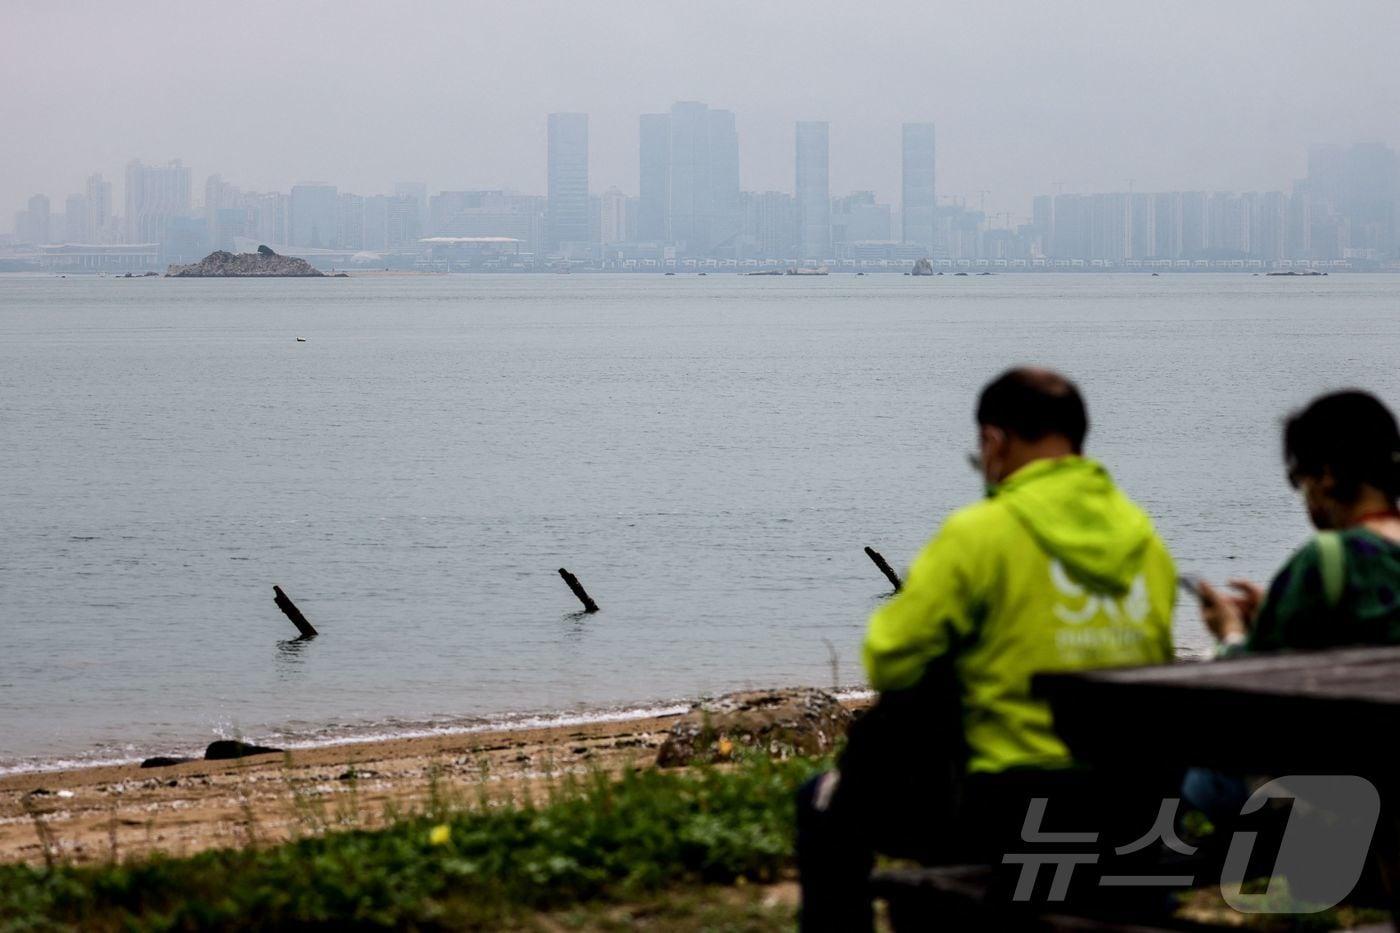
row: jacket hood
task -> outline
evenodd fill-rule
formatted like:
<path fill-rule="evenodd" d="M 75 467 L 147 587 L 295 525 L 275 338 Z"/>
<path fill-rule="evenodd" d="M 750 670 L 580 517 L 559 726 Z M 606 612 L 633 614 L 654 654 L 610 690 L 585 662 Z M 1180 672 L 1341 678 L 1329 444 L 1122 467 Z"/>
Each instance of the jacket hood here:
<path fill-rule="evenodd" d="M 994 499 L 1008 508 L 1046 552 L 1061 563 L 1071 576 L 1093 590 L 1121 596 L 1141 570 L 1145 554 L 1154 533 L 1150 518 L 1118 489 L 1102 464 L 1076 455 L 1060 458 L 1035 461 L 1021 468 L 991 492 Z"/>

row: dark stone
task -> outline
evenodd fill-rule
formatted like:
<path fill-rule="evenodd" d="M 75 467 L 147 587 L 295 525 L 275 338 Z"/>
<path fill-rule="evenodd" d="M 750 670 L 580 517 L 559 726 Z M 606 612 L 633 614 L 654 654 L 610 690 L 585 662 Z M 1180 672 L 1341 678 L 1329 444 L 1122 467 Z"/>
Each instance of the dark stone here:
<path fill-rule="evenodd" d="M 185 763 L 196 760 L 197 759 L 186 757 L 162 756 L 156 756 L 144 760 L 141 764 L 140 768 L 156 768 L 172 766 Z"/>
<path fill-rule="evenodd" d="M 281 753 L 282 749 L 267 747 L 246 743 L 236 740 L 217 740 L 208 746 L 204 756 L 205 760 L 226 760 L 235 759 L 257 755 Z"/>
<path fill-rule="evenodd" d="M 303 259 L 279 255 L 271 251 L 241 254 L 234 254 L 222 250 L 211 253 L 199 262 L 182 265 L 170 265 L 166 277 L 324 277 L 323 273 L 313 267 Z"/>
<path fill-rule="evenodd" d="M 260 255 L 267 256 L 276 256 L 277 254 L 269 247 L 265 245 L 259 245 L 257 251 Z"/>
<path fill-rule="evenodd" d="M 812 688 L 794 688 L 785 690 L 749 691 L 729 694 L 696 704 L 674 724 L 658 752 L 657 765 L 664 767 L 683 766 L 699 761 L 719 761 L 731 759 L 744 745 L 779 758 L 793 754 L 819 755 L 831 752 L 852 721 L 851 713 L 829 692 Z"/>

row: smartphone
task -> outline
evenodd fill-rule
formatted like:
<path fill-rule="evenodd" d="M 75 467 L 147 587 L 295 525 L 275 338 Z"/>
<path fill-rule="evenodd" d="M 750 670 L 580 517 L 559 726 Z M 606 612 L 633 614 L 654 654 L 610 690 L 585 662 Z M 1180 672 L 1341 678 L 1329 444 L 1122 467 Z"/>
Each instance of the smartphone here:
<path fill-rule="evenodd" d="M 1181 588 L 1197 598 L 1199 600 L 1204 601 L 1204 597 L 1202 587 L 1203 582 L 1202 578 L 1196 575 L 1183 573 L 1178 575 L 1178 584 Z"/>

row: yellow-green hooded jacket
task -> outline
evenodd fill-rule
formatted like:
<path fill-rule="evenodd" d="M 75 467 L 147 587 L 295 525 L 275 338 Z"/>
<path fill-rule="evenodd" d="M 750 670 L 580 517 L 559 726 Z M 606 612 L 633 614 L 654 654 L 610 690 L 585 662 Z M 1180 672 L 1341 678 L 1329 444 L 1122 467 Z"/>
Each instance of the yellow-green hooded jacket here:
<path fill-rule="evenodd" d="M 1168 662 L 1173 656 L 1171 620 L 1176 584 L 1174 564 L 1144 512 L 1119 491 L 1102 465 L 1079 456 L 1035 461 L 1017 471 L 984 500 L 956 512 L 917 557 L 900 592 L 873 615 L 863 649 L 869 683 L 878 690 L 898 689 L 916 684 L 930 660 L 951 654 L 962 691 L 964 726 L 971 771 L 998 771 L 1013 767 L 1054 767 L 1069 764 L 1069 752 L 1053 731 L 1048 705 L 1030 697 L 1030 677 L 1037 672 Z"/>

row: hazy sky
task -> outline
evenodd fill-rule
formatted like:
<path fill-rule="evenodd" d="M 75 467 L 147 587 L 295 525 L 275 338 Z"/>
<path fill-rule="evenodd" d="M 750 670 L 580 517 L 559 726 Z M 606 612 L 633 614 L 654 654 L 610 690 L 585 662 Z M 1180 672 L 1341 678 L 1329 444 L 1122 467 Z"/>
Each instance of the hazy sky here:
<path fill-rule="evenodd" d="M 1303 172 L 1307 144 L 1378 139 L 1400 146 L 1400 1 L 1172 0 L 1165 2 L 788 2 L 478 2 L 471 0 L 276 2 L 5 0 L 0 5 L 0 209 L 10 212 L 37 190 L 51 195 L 55 212 L 95 169 L 113 179 L 118 212 L 126 160 L 182 160 L 194 170 L 196 201 L 210 172 L 248 189 L 285 190 L 298 180 L 325 180 L 361 194 L 388 191 L 397 180 L 424 180 L 431 190 L 501 186 L 542 194 L 545 188 L 545 114 L 558 109 L 590 113 L 591 188 L 637 190 L 637 116 L 683 98 L 737 112 L 743 185 L 750 189 L 793 189 L 793 121 L 830 120 L 832 194 L 868 187 L 898 204 L 900 122 L 932 119 L 939 125 L 939 194 L 957 195 L 1023 216 L 1037 192 L 1138 189 L 1282 189 Z"/>

